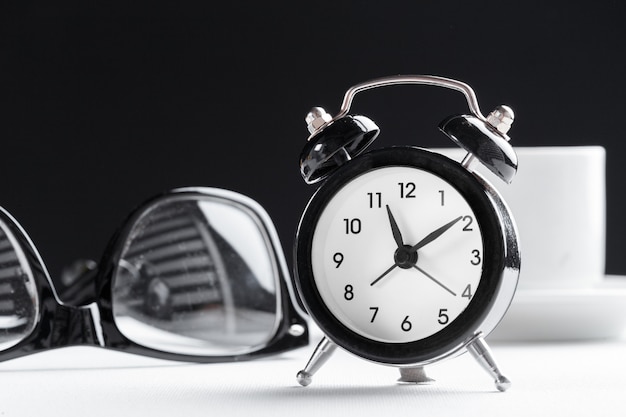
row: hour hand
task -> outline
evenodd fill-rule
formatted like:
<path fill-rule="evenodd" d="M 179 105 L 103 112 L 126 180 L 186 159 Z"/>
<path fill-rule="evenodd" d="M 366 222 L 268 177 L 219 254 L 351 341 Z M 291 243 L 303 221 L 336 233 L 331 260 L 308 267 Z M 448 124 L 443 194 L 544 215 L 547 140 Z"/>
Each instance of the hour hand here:
<path fill-rule="evenodd" d="M 393 236 L 396 243 L 399 248 L 403 246 L 404 246 L 403 239 L 400 230 L 394 217 L 388 204 L 386 207 Z"/>

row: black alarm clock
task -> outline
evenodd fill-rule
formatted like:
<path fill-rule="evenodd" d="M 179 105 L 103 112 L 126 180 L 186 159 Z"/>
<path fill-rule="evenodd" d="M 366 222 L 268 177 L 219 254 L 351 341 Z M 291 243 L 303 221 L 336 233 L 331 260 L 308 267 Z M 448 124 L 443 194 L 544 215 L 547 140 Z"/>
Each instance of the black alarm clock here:
<path fill-rule="evenodd" d="M 481 113 L 474 92 L 467 84 L 454 80 L 431 76 L 397 76 L 378 79 L 354 86 L 347 91 L 339 114 L 333 118 L 321 108 L 315 107 L 306 118 L 311 133 L 300 159 L 301 174 L 308 184 L 324 181 L 306 207 L 298 228 L 295 251 L 295 282 L 306 309 L 325 335 L 305 368 L 298 373 L 298 382 L 305 387 L 337 346 L 367 360 L 399 367 L 403 383 L 421 383 L 429 381 L 423 366 L 469 351 L 491 374 L 498 389 L 504 392 L 511 383 L 500 372 L 484 339 L 494 329 L 509 307 L 517 285 L 520 267 L 518 236 L 512 215 L 496 190 L 471 168 L 479 162 L 509 184 L 517 171 L 517 158 L 506 134 L 514 118 L 510 107 L 500 106 L 485 118 Z M 376 124 L 366 116 L 348 114 L 354 95 L 363 90 L 396 84 L 422 84 L 454 89 L 465 94 L 471 114 L 447 117 L 440 125 L 441 131 L 469 153 L 460 163 L 435 152 L 415 147 L 393 147 L 363 152 L 380 133 Z"/>

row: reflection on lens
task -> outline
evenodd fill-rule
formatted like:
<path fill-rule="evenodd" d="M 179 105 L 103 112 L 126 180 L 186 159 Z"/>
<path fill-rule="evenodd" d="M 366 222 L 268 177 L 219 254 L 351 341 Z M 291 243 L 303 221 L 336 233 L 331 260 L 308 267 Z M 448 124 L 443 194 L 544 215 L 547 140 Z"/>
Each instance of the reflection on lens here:
<path fill-rule="evenodd" d="M 35 326 L 38 313 L 38 297 L 33 275 L 24 253 L 6 224 L 0 220 L 0 350 L 4 350 L 19 343 L 31 333 Z"/>
<path fill-rule="evenodd" d="M 247 208 L 235 202 L 214 197 L 175 196 L 160 202 L 150 208 L 138 219 L 128 236 L 113 281 L 113 310 L 117 326 L 126 337 L 141 345 L 167 352 L 196 355 L 225 355 L 245 353 L 268 341 L 276 330 L 278 313 L 277 294 L 277 269 L 266 232 L 258 218 Z"/>

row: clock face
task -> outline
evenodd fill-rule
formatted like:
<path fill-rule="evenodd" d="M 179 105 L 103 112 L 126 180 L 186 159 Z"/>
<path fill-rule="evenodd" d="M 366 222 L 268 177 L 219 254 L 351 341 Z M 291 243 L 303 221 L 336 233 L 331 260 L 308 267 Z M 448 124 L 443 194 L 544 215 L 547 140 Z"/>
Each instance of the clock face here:
<path fill-rule="evenodd" d="M 346 327 L 365 338 L 386 343 L 405 343 L 427 338 L 445 329 L 466 309 L 480 283 L 483 270 L 483 237 L 479 223 L 471 206 L 456 188 L 440 177 L 426 170 L 405 166 L 387 166 L 367 171 L 349 181 L 332 196 L 321 213 L 313 234 L 311 249 L 311 265 L 316 287 L 326 307 Z"/>
<path fill-rule="evenodd" d="M 295 281 L 303 303 L 318 326 L 332 342 L 357 355 L 377 362 L 401 365 L 426 363 L 453 352 L 480 332 L 489 332 L 505 312 L 513 294 L 519 268 L 519 257 L 513 226 L 508 211 L 490 185 L 457 163 L 440 154 L 413 147 L 391 147 L 367 152 L 342 165 L 330 176 L 310 200 L 299 224 L 295 250 Z"/>

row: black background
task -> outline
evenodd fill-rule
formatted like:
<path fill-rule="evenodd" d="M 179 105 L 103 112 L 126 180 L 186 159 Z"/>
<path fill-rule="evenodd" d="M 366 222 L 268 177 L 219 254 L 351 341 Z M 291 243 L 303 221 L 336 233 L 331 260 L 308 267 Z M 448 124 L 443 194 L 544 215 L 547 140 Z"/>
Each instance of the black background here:
<path fill-rule="evenodd" d="M 623 2 L 602 0 L 594 2 L 490 2 L 474 1 L 352 2 L 207 2 L 197 5 L 108 6 L 17 3 L 14 7 L 3 2 L 0 17 L 0 204 L 12 213 L 30 234 L 55 278 L 64 265 L 77 258 L 98 259 L 112 233 L 133 207 L 152 195 L 177 186 L 200 185 L 227 188 L 246 194 L 261 203 L 274 219 L 290 262 L 293 237 L 300 215 L 315 187 L 305 185 L 299 174 L 298 157 L 308 133 L 303 120 L 310 107 L 318 104 L 335 114 L 348 87 L 375 77 L 397 74 L 434 74 L 460 79 L 475 88 L 484 114 L 504 102 L 516 111 L 516 121 L 510 134 L 516 146 L 567 145 L 601 145 L 607 148 L 607 273 L 626 274 L 623 237 L 626 227 L 623 183 L 626 167 L 621 158 L 626 148 L 623 132 L 626 92 L 622 79 L 625 73 L 626 8 Z M 352 110 L 372 117 L 383 131 L 375 145 L 453 146 L 435 127 L 448 114 L 468 112 L 465 101 L 459 93 L 430 87 L 395 87 L 359 94 Z"/>

